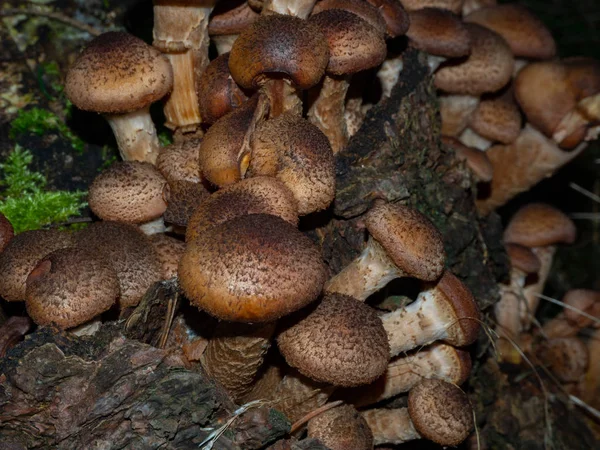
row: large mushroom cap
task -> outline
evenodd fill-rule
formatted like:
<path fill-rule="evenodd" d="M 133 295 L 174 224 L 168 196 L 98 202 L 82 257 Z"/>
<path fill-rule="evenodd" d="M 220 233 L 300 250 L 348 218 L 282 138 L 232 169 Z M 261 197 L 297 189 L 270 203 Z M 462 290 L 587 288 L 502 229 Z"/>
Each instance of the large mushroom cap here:
<path fill-rule="evenodd" d="M 372 382 L 384 373 L 389 361 L 390 353 L 387 335 L 380 318 L 371 307 L 349 296 L 333 293 L 325 296 L 319 306 L 307 316 L 281 333 L 278 338 L 278 346 L 287 363 L 312 379 L 340 386 L 355 386 Z"/>
<path fill-rule="evenodd" d="M 26 282 L 26 302 L 27 312 L 38 325 L 54 324 L 63 329 L 71 328 L 87 322 L 108 309 L 117 301 L 120 291 L 117 275 L 110 261 L 104 259 L 102 255 L 79 248 L 71 247 L 57 250 L 44 257 L 30 273 Z"/>
<path fill-rule="evenodd" d="M 311 14 L 314 15 L 326 10 L 335 9 L 339 9 L 351 12 L 367 22 L 376 29 L 383 33 L 386 31 L 386 23 L 383 16 L 379 11 L 377 7 L 373 6 L 371 3 L 364 0 L 320 0 L 314 7 Z"/>
<path fill-rule="evenodd" d="M 466 394 L 456 385 L 439 380 L 429 379 L 422 381 L 411 389 L 408 398 L 408 411 L 416 430 L 425 438 L 444 446 L 456 446 L 465 440 L 470 433 L 474 426 L 472 409 Z"/>
<path fill-rule="evenodd" d="M 366 421 L 358 411 L 353 406 L 347 405 L 343 405 L 324 412 L 310 420 L 307 427 L 308 437 L 317 438 L 331 450 L 369 450 L 373 448 L 373 435 Z"/>
<path fill-rule="evenodd" d="M 160 99 L 172 90 L 173 75 L 171 66 L 167 58 L 158 50 L 138 38 L 123 32 L 107 32 L 92 40 L 79 56 L 68 72 L 65 87 L 66 96 L 80 109 L 105 113 L 124 113 L 141 109 Z"/>
<path fill-rule="evenodd" d="M 293 226 L 279 217 L 263 214 L 257 214 L 233 218 L 217 227 L 209 228 L 188 244 L 179 266 L 179 277 L 181 286 L 191 303 L 215 316 L 224 320 L 244 322 L 265 322 L 274 320 L 301 308 L 317 298 L 325 282 L 326 272 L 319 249 Z"/>
<path fill-rule="evenodd" d="M 434 8 L 424 8 L 409 13 L 410 21 L 410 29 L 406 32 L 414 47 L 430 54 L 450 58 L 455 58 L 468 55 L 471 51 L 471 38 L 467 29 L 459 17 L 446 10 Z"/>
<path fill-rule="evenodd" d="M 511 219 L 504 233 L 504 238 L 505 242 L 515 243 L 523 245 L 527 247 L 539 247 L 551 245 L 558 243 L 565 243 L 569 244 L 575 241 L 577 232 L 574 224 L 570 218 L 566 216 L 563 212 L 554 207 L 547 204 L 539 203 L 531 203 L 521 208 Z"/>
<path fill-rule="evenodd" d="M 7 301 L 25 301 L 26 280 L 28 275 L 42 258 L 53 251 L 73 245 L 73 238 L 70 234 L 54 230 L 34 230 L 21 233 L 12 238 L 0 255 L 0 296 Z"/>
<path fill-rule="evenodd" d="M 0 213 L 0 251 L 1 253 L 8 243 L 14 236 L 14 230 L 12 225 L 8 219 L 6 218 L 4 214 Z"/>
<path fill-rule="evenodd" d="M 366 216 L 366 224 L 370 234 L 385 250 L 387 254 L 406 275 L 427 281 L 436 280 L 442 273 L 445 262 L 445 253 L 441 234 L 428 218 L 415 209 L 397 203 L 395 204 L 377 202 L 369 211 Z"/>

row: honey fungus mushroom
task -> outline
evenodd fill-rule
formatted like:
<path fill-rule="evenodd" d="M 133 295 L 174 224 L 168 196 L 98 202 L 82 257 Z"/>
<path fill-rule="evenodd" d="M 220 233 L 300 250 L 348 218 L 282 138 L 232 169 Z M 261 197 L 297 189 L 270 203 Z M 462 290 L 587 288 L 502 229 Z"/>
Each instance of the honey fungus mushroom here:
<path fill-rule="evenodd" d="M 12 225 L 5 215 L 0 212 L 0 254 L 14 236 L 14 229 Z"/>

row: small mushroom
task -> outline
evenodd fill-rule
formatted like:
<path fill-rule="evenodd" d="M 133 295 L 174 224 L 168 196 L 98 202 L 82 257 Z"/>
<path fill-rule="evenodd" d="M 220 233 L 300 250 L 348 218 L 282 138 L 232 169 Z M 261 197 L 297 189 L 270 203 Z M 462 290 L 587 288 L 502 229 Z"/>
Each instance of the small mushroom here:
<path fill-rule="evenodd" d="M 197 138 L 190 138 L 172 144 L 162 149 L 156 161 L 156 166 L 159 172 L 166 178 L 168 182 L 177 181 L 186 181 L 196 183 L 201 182 L 199 163 L 199 150 L 202 140 Z"/>
<path fill-rule="evenodd" d="M 307 428 L 308 437 L 317 438 L 331 450 L 371 450 L 373 447 L 373 435 L 367 423 L 360 413 L 353 406 L 347 405 L 342 405 L 337 407 L 330 409 L 318 415 L 309 421 Z"/>
<path fill-rule="evenodd" d="M 216 5 L 211 16 L 208 28 L 209 34 L 217 49 L 217 53 L 221 56 L 231 51 L 233 43 L 244 29 L 256 20 L 260 16 L 250 6 L 246 0 L 221 0 Z"/>

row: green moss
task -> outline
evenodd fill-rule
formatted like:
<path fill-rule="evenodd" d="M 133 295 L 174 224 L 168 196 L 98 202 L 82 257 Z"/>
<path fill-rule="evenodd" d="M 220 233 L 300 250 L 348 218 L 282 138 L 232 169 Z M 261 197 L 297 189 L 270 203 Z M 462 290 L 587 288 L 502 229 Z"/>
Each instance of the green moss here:
<path fill-rule="evenodd" d="M 31 152 L 16 146 L 6 159 L 6 163 L 0 164 L 0 210 L 9 220 L 17 233 L 27 230 L 36 229 L 48 224 L 67 221 L 71 217 L 79 215 L 82 208 L 86 206 L 84 199 L 87 193 L 80 191 L 71 192 L 65 191 L 46 191 L 47 180 L 42 174 L 30 171 L 29 167 L 33 158 Z"/>
<path fill-rule="evenodd" d="M 169 145 L 173 143 L 173 139 L 171 131 L 163 130 L 158 133 L 158 137 L 160 144 L 164 147 Z"/>
<path fill-rule="evenodd" d="M 73 133 L 69 127 L 55 114 L 47 110 L 39 108 L 32 108 L 32 109 L 21 111 L 13 121 L 9 133 L 10 138 L 13 139 L 20 135 L 30 133 L 38 136 L 42 136 L 47 133 L 52 132 L 57 132 L 69 141 L 74 149 L 80 153 L 83 151 L 85 145 L 83 141 Z"/>

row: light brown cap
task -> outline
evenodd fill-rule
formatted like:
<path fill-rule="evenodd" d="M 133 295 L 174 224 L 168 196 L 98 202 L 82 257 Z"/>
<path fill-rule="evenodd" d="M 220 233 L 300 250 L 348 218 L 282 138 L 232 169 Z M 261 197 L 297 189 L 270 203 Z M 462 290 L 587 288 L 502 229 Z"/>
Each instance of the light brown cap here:
<path fill-rule="evenodd" d="M 335 293 L 328 293 L 323 299 L 316 309 L 298 322 L 279 334 L 277 341 L 279 349 L 289 365 L 296 368 L 304 375 L 315 380 L 339 386 L 356 386 L 372 382 L 385 372 L 390 358 L 390 352 L 387 334 L 379 317 L 374 309 L 353 297 Z"/>
<path fill-rule="evenodd" d="M 316 299 L 324 284 L 327 272 L 319 250 L 312 241 L 293 226 L 279 217 L 263 214 L 235 217 L 217 227 L 209 228 L 188 244 L 179 266 L 179 279 L 182 288 L 192 304 L 223 320 L 242 322 L 267 322 L 281 317 L 301 308 Z"/>
<path fill-rule="evenodd" d="M 342 405 L 326 411 L 320 414 L 309 421 L 307 428 L 308 438 L 316 438 L 328 448 L 332 450 L 371 450 L 373 447 L 373 435 L 366 421 L 358 411 L 353 406 L 347 405 Z"/>
<path fill-rule="evenodd" d="M 248 98 L 233 79 L 229 70 L 229 52 L 219 56 L 210 63 L 198 80 L 197 85 L 197 90 L 200 112 L 203 123 L 212 124 L 229 112 L 242 105 Z"/>
<path fill-rule="evenodd" d="M 235 42 L 230 53 L 229 67 L 234 80 L 243 88 L 248 89 L 257 88 L 272 74 L 282 74 L 288 77 L 295 86 L 301 89 L 307 89 L 317 84 L 323 76 L 329 56 L 329 52 L 326 39 L 318 28 L 309 21 L 286 15 L 263 15 L 243 31 Z"/>
<path fill-rule="evenodd" d="M 446 255 L 441 234 L 428 218 L 415 209 L 398 203 L 394 204 L 382 202 L 376 202 L 366 215 L 366 225 L 371 235 L 385 250 L 387 254 L 397 266 L 409 276 L 428 281 L 436 280 L 443 273 Z"/>
<path fill-rule="evenodd" d="M 9 242 L 14 236 L 14 230 L 12 225 L 3 213 L 0 212 L 0 252 L 2 252 Z"/>
<path fill-rule="evenodd" d="M 523 245 L 512 243 L 506 243 L 505 248 L 509 257 L 512 267 L 517 269 L 527 274 L 533 274 L 539 272 L 541 263 L 539 259 L 531 249 Z"/>
<path fill-rule="evenodd" d="M 588 347 L 579 337 L 570 337 L 554 338 L 542 343 L 537 353 L 542 362 L 560 381 L 567 382 L 578 382 L 584 377 L 590 358 Z"/>
<path fill-rule="evenodd" d="M 326 10 L 335 9 L 341 9 L 353 13 L 382 33 L 386 33 L 386 23 L 383 16 L 375 6 L 364 0 L 323 0 L 316 3 L 310 15 L 314 15 Z"/>
<path fill-rule="evenodd" d="M 466 161 L 467 165 L 473 172 L 477 179 L 483 182 L 488 182 L 492 180 L 493 174 L 493 166 L 485 152 L 472 147 L 466 146 L 457 139 L 452 137 L 442 136 L 441 141 L 446 145 L 452 148 L 455 152 L 458 159 Z"/>
<path fill-rule="evenodd" d="M 445 136 L 457 137 L 463 132 L 468 125 L 471 116 L 479 103 L 479 96 L 459 95 L 450 95 L 438 95 L 442 125 L 441 134 Z"/>
<path fill-rule="evenodd" d="M 386 23 L 386 31 L 388 36 L 395 37 L 405 34 L 409 28 L 410 22 L 408 15 L 401 3 L 396 0 L 366 0 L 372 5 L 376 7 L 382 15 Z"/>
<path fill-rule="evenodd" d="M 464 0 L 462 8 L 462 17 L 466 16 L 476 10 L 483 8 L 487 6 L 492 6 L 497 4 L 497 0 Z"/>
<path fill-rule="evenodd" d="M 448 58 L 456 58 L 469 55 L 471 51 L 471 39 L 470 34 L 459 17 L 447 10 L 432 8 L 423 8 L 409 13 L 410 21 L 410 26 L 407 35 L 411 41 L 412 45 L 416 48 L 432 55 L 440 56 Z"/>
<path fill-rule="evenodd" d="M 329 47 L 330 56 L 327 66 L 327 73 L 334 75 L 345 75 L 352 74 L 375 67 L 383 62 L 387 54 L 387 49 L 383 32 L 375 28 L 367 22 L 354 14 L 347 11 L 336 9 L 330 9 L 309 17 L 308 22 L 314 25 L 324 34 Z"/>
<path fill-rule="evenodd" d="M 117 274 L 121 291 L 119 302 L 121 309 L 137 305 L 148 288 L 155 282 L 162 279 L 162 268 L 157 255 L 148 238 L 135 226 L 123 223 L 105 221 L 93 223 L 88 227 L 78 232 L 75 237 L 76 245 L 102 255 L 104 259 L 111 262 Z"/>
<path fill-rule="evenodd" d="M 512 77 L 514 65 L 514 58 L 508 45 L 501 36 L 488 29 L 476 24 L 465 24 L 471 37 L 471 55 L 463 61 L 446 63 L 439 68 L 435 75 L 435 86 L 439 89 L 451 93 L 460 94 L 479 95 L 486 92 L 494 92 L 505 86 Z"/>
<path fill-rule="evenodd" d="M 285 113 L 277 117 L 261 123 L 256 129 L 252 137 L 252 157 L 249 168 L 249 174 L 254 175 L 274 176 L 284 183 L 292 192 L 298 203 L 298 212 L 300 216 L 325 209 L 330 205 L 335 196 L 335 179 L 334 158 L 332 150 L 327 138 L 319 128 L 303 118 L 290 113 Z"/>
<path fill-rule="evenodd" d="M 116 114 L 129 112 L 141 109 L 162 98 L 171 91 L 173 83 L 173 75 L 171 66 L 167 58 L 157 49 L 147 44 L 140 39 L 124 32 L 107 32 L 93 39 L 77 58 L 67 74 L 65 92 L 70 101 L 82 110 Z"/>
<path fill-rule="evenodd" d="M 472 115 L 469 124 L 470 128 L 478 134 L 491 141 L 505 144 L 509 144 L 515 141 L 519 135 L 522 124 L 521 113 L 515 100 L 512 89 L 507 89 L 506 91 L 482 96 L 479 104 Z"/>
<path fill-rule="evenodd" d="M 26 278 L 40 260 L 52 251 L 73 245 L 73 238 L 71 234 L 54 230 L 34 230 L 23 232 L 13 237 L 8 244 L 0 254 L 0 297 L 7 301 L 25 301 Z"/>
<path fill-rule="evenodd" d="M 166 211 L 169 187 L 167 181 L 152 163 L 137 161 L 121 161 L 115 163 L 98 175 L 90 186 L 88 197 L 89 206 L 94 213 L 103 220 L 110 220 L 129 223 L 142 223 L 151 221 L 161 216 Z"/>
<path fill-rule="evenodd" d="M 168 206 L 164 214 L 164 221 L 173 225 L 186 228 L 193 213 L 198 207 L 210 194 L 210 193 L 202 183 L 197 183 L 186 181 L 175 181 L 170 183 L 170 188 L 168 200 Z"/>
<path fill-rule="evenodd" d="M 471 432 L 474 426 L 472 407 L 465 393 L 458 386 L 439 380 L 423 380 L 410 390 L 408 398 L 408 411 L 416 430 L 425 438 L 444 446 L 456 446 L 465 440 Z"/>
<path fill-rule="evenodd" d="M 532 203 L 523 207 L 512 217 L 505 230 L 504 235 L 504 241 L 523 245 L 532 248 L 553 245 L 560 243 L 572 244 L 576 239 L 577 231 L 575 225 L 563 212 L 550 205 L 542 203 Z"/>
<path fill-rule="evenodd" d="M 562 299 L 564 303 L 590 315 L 600 318 L 600 292 L 586 289 L 572 289 L 567 292 Z M 582 328 L 592 325 L 598 328 L 598 323 L 589 318 L 579 313 L 568 308 L 564 308 L 564 316 L 571 322 Z"/>
<path fill-rule="evenodd" d="M 400 2 L 404 8 L 408 11 L 412 11 L 417 10 L 428 7 L 433 8 L 445 9 L 450 11 L 456 14 L 460 14 L 464 0 L 400 0 Z"/>
<path fill-rule="evenodd" d="M 515 57 L 538 59 L 552 59 L 556 53 L 556 45 L 550 32 L 543 22 L 534 15 L 524 6 L 517 4 L 503 4 L 481 8 L 463 18 L 465 22 L 476 23 L 494 31 L 503 37 L 509 45 Z"/>
<path fill-rule="evenodd" d="M 238 34 L 255 21 L 260 16 L 248 4 L 246 0 L 219 0 L 216 4 L 212 12 L 208 28 L 208 32 L 210 36 L 219 35 L 227 35 Z"/>
<path fill-rule="evenodd" d="M 224 188 L 212 194 L 199 205 L 190 218 L 186 232 L 186 242 L 191 242 L 200 234 L 209 228 L 220 224 L 236 217 L 252 214 L 269 214 L 277 216 L 294 226 L 298 225 L 298 213 L 297 202 L 292 193 L 283 183 L 275 178 L 259 176 L 246 179 Z"/>
<path fill-rule="evenodd" d="M 172 144 L 161 149 L 156 162 L 156 167 L 159 171 L 169 182 L 182 180 L 196 183 L 201 181 L 199 163 L 199 150 L 202 140 L 199 138 L 189 138 Z"/>
<path fill-rule="evenodd" d="M 81 248 L 69 247 L 54 251 L 43 258 L 30 273 L 26 282 L 26 305 L 27 311 L 36 324 L 41 325 L 53 324 L 63 329 L 71 328 L 85 323 L 107 310 L 117 301 L 120 291 L 117 275 L 110 261 L 103 258 L 104 256 Z"/>
<path fill-rule="evenodd" d="M 163 233 L 157 233 L 149 236 L 150 241 L 156 252 L 162 267 L 162 279 L 167 280 L 176 277 L 179 262 L 185 250 L 185 243 L 181 241 Z"/>

